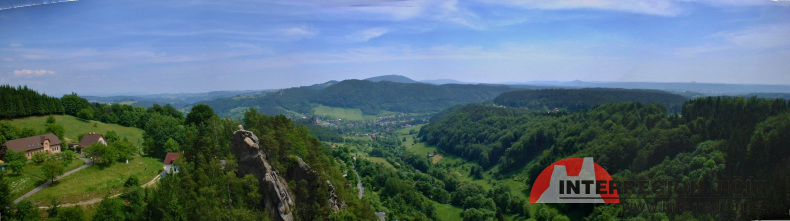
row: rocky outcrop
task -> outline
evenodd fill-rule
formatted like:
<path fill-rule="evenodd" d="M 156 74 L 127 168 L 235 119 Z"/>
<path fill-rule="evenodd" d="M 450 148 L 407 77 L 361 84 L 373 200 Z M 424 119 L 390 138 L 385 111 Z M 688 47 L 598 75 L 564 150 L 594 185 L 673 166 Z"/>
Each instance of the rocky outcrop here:
<path fill-rule="evenodd" d="M 295 207 L 295 202 L 284 179 L 278 175 L 278 172 L 274 170 L 269 163 L 264 151 L 260 148 L 257 137 L 252 132 L 244 130 L 240 124 L 239 129 L 235 132 L 231 141 L 231 151 L 237 159 L 239 164 L 238 168 L 239 176 L 250 174 L 254 175 L 259 181 L 259 190 L 263 196 L 263 204 L 271 214 L 278 214 L 273 216 L 274 220 L 289 221 L 294 220 L 293 211 Z"/>
<path fill-rule="evenodd" d="M 289 180 L 305 180 L 309 183 L 314 185 L 314 188 L 317 188 L 318 182 L 318 177 L 315 171 L 305 162 L 301 158 L 297 158 L 298 160 L 293 168 L 290 169 L 287 176 Z M 325 182 L 328 188 L 329 194 L 328 205 L 333 211 L 337 211 L 341 208 L 345 206 L 345 202 L 339 198 L 335 192 L 335 188 L 329 180 L 326 180 Z"/>

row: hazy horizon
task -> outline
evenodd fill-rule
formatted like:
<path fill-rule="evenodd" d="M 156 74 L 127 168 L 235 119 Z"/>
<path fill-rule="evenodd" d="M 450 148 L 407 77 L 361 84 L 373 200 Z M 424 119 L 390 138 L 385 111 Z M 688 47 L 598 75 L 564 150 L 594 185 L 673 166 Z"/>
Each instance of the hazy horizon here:
<path fill-rule="evenodd" d="M 699 0 L 605 1 L 426 1 L 370 1 L 348 0 L 316 1 L 242 1 L 224 2 L 202 1 L 177 2 L 143 1 L 123 2 L 85 0 L 45 4 L 52 1 L 11 1 L 0 4 L 0 84 L 24 85 L 53 96 L 72 92 L 91 95 L 137 93 L 145 94 L 274 89 L 311 85 L 332 80 L 361 79 L 384 75 L 401 75 L 417 80 L 451 79 L 465 82 L 488 83 L 546 81 L 625 82 L 679 82 L 790 85 L 790 2 L 763 0 L 724 1 Z"/>

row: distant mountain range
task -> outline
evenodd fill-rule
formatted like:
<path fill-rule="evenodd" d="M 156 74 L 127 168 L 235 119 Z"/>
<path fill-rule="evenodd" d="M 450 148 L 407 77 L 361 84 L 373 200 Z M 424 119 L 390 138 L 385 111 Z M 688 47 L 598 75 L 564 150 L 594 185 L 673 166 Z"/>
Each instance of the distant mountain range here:
<path fill-rule="evenodd" d="M 330 81 L 323 83 L 306 86 L 275 90 L 218 91 L 200 93 L 189 93 L 109 96 L 83 96 L 91 102 L 130 104 L 136 106 L 150 107 L 154 104 L 170 104 L 179 109 L 186 110 L 193 105 L 199 103 L 210 104 L 221 116 L 236 115 L 243 111 L 241 107 L 259 107 L 261 112 L 270 114 L 297 113 L 309 113 L 313 105 L 319 104 L 338 107 L 359 108 L 369 115 L 382 110 L 404 112 L 434 112 L 454 104 L 483 101 L 492 99 L 503 92 L 527 89 L 537 89 L 564 88 L 568 89 L 589 88 L 613 88 L 659 90 L 676 94 L 689 98 L 708 96 L 757 96 L 763 98 L 790 98 L 790 85 L 725 84 L 701 83 L 613 82 L 555 81 L 506 82 L 495 84 L 485 84 L 465 82 L 449 79 L 427 80 L 419 81 L 398 75 L 385 75 L 361 80 Z"/>

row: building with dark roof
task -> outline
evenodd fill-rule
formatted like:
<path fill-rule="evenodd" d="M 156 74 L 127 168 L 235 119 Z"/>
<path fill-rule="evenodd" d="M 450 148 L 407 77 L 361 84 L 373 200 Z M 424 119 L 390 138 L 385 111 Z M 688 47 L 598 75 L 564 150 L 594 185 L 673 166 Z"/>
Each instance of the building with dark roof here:
<path fill-rule="evenodd" d="M 20 152 L 25 153 L 26 158 L 30 159 L 34 153 L 43 151 L 49 153 L 57 153 L 61 152 L 61 146 L 60 148 L 61 140 L 55 135 L 51 133 L 47 134 L 28 137 L 13 140 L 5 141 L 0 148 L 0 160 L 4 157 L 6 150 L 10 149 L 16 152 Z"/>
<path fill-rule="evenodd" d="M 84 134 L 80 142 L 75 145 L 70 145 L 70 147 L 74 147 L 76 151 L 81 153 L 83 149 L 95 143 L 100 143 L 106 146 L 108 144 L 105 138 L 104 138 L 102 134 L 92 133 L 87 133 L 89 134 Z"/>

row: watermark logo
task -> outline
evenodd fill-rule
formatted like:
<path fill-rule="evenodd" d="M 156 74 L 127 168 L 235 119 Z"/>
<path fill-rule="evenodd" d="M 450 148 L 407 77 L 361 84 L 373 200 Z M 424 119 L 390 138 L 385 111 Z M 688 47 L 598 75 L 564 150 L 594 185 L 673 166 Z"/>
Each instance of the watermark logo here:
<path fill-rule="evenodd" d="M 569 158 L 558 161 L 545 168 L 537 178 L 532 186 L 530 198 L 530 203 L 619 203 L 619 197 L 617 184 L 612 179 L 609 173 L 597 164 L 595 164 L 592 157 L 587 157 L 583 158 Z"/>

